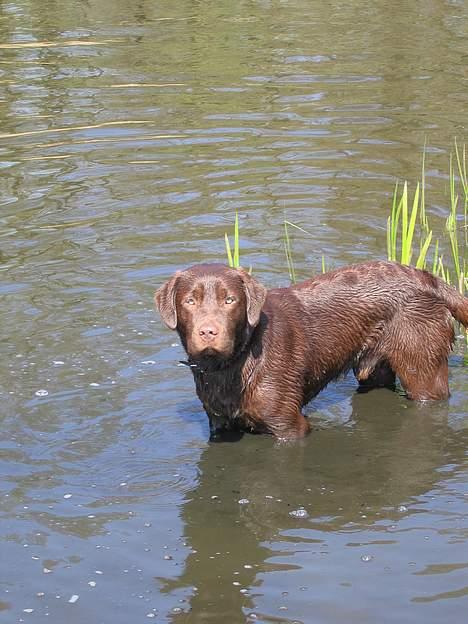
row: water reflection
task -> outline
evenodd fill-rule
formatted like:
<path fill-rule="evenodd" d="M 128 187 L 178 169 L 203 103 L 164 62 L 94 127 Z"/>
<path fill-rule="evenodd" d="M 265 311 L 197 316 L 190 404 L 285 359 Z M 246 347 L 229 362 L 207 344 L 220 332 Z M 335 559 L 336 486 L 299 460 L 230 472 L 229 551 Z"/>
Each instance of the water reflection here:
<path fill-rule="evenodd" d="M 463 460 L 466 439 L 448 425 L 448 406 L 417 407 L 396 394 L 384 390 L 352 396 L 352 412 L 347 426 L 337 425 L 335 421 L 317 420 L 317 427 L 305 442 L 280 446 L 264 437 L 246 436 L 239 442 L 211 443 L 200 458 L 198 485 L 187 495 L 182 511 L 186 540 L 191 548 L 181 577 L 161 585 L 166 592 L 185 587 L 192 588 L 190 608 L 173 617 L 174 622 L 220 621 L 241 622 L 246 615 L 259 610 L 260 597 L 267 594 L 271 611 L 265 621 L 291 621 L 279 608 L 286 600 L 281 590 L 302 591 L 284 574 L 301 568 L 308 559 L 309 572 L 296 578 L 314 577 L 321 558 L 332 552 L 344 540 L 343 546 L 365 552 L 363 546 L 399 544 L 400 524 L 418 525 L 417 514 L 424 513 L 424 496 L 439 485 L 441 469 L 457 472 Z M 385 562 L 392 566 L 391 550 Z M 269 589 L 271 582 L 276 589 L 276 594 Z M 302 514 L 290 513 L 304 509 Z"/>

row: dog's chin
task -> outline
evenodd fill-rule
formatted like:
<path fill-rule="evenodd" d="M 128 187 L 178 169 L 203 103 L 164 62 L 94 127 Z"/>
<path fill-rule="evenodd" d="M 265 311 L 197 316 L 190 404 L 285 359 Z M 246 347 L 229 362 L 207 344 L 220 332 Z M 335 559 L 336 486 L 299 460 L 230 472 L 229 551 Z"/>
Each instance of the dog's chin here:
<path fill-rule="evenodd" d="M 188 352 L 190 361 L 205 368 L 216 368 L 221 367 L 227 363 L 232 356 L 232 350 L 228 349 L 222 349 L 209 346 L 211 347 L 206 347 L 200 350 L 192 350 Z"/>

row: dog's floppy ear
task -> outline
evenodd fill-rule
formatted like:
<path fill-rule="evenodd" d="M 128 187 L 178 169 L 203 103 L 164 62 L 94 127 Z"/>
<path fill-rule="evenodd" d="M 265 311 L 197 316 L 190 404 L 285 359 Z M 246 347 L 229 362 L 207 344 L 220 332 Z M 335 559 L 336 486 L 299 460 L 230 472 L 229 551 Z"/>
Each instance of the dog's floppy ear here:
<path fill-rule="evenodd" d="M 173 330 L 177 327 L 176 295 L 177 283 L 181 272 L 177 272 L 174 276 L 165 283 L 155 292 L 154 299 L 157 310 L 158 309 L 162 319 L 169 328 Z"/>
<path fill-rule="evenodd" d="M 261 311 L 265 301 L 267 293 L 267 289 L 248 273 L 244 269 L 239 269 L 244 284 L 247 300 L 247 318 L 250 326 L 255 327 L 258 323 L 260 319 Z"/>

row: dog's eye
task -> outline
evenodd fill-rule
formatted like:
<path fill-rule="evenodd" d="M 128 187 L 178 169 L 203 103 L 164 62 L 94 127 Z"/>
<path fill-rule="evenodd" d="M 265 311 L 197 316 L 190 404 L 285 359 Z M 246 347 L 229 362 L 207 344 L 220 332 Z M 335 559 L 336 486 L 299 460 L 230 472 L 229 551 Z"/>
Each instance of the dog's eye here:
<path fill-rule="evenodd" d="M 195 304 L 195 300 L 192 298 L 190 297 L 186 299 L 186 303 L 190 305 L 194 305 Z"/>
<path fill-rule="evenodd" d="M 227 296 L 229 297 L 226 297 L 225 302 L 227 304 L 231 304 L 235 302 L 235 298 L 231 296 Z"/>

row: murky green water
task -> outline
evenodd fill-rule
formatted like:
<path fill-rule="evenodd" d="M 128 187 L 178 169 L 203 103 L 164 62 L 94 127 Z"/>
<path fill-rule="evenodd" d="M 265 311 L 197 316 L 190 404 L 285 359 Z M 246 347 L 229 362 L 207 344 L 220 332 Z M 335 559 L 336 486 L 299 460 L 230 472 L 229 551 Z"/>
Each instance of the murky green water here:
<path fill-rule="evenodd" d="M 468 610 L 468 563 L 467 480 L 463 468 L 467 442 L 468 380 L 460 355 L 451 359 L 449 404 L 417 406 L 386 390 L 356 395 L 352 378 L 329 388 L 308 408 L 314 431 L 305 442 L 280 447 L 267 437 L 247 436 L 235 443 L 208 444 L 208 422 L 195 396 L 189 370 L 176 366 L 183 352 L 152 310 L 152 291 L 175 270 L 195 261 L 223 259 L 223 236 L 237 208 L 241 215 L 244 261 L 267 286 L 288 283 L 280 230 L 285 217 L 311 233 L 294 232 L 293 248 L 299 274 L 304 277 L 319 269 L 322 251 L 331 264 L 385 256 L 385 221 L 395 178 L 418 179 L 423 145 L 427 139 L 427 199 L 436 220 L 445 218 L 448 153 L 455 137 L 466 142 L 468 6 L 463 0 L 385 3 L 276 1 L 160 2 L 19 0 L 0 4 L 0 156 L 1 382 L 0 487 L 0 619 L 5 622 L 94 623 L 180 622 L 425 623 L 462 623 Z"/>

